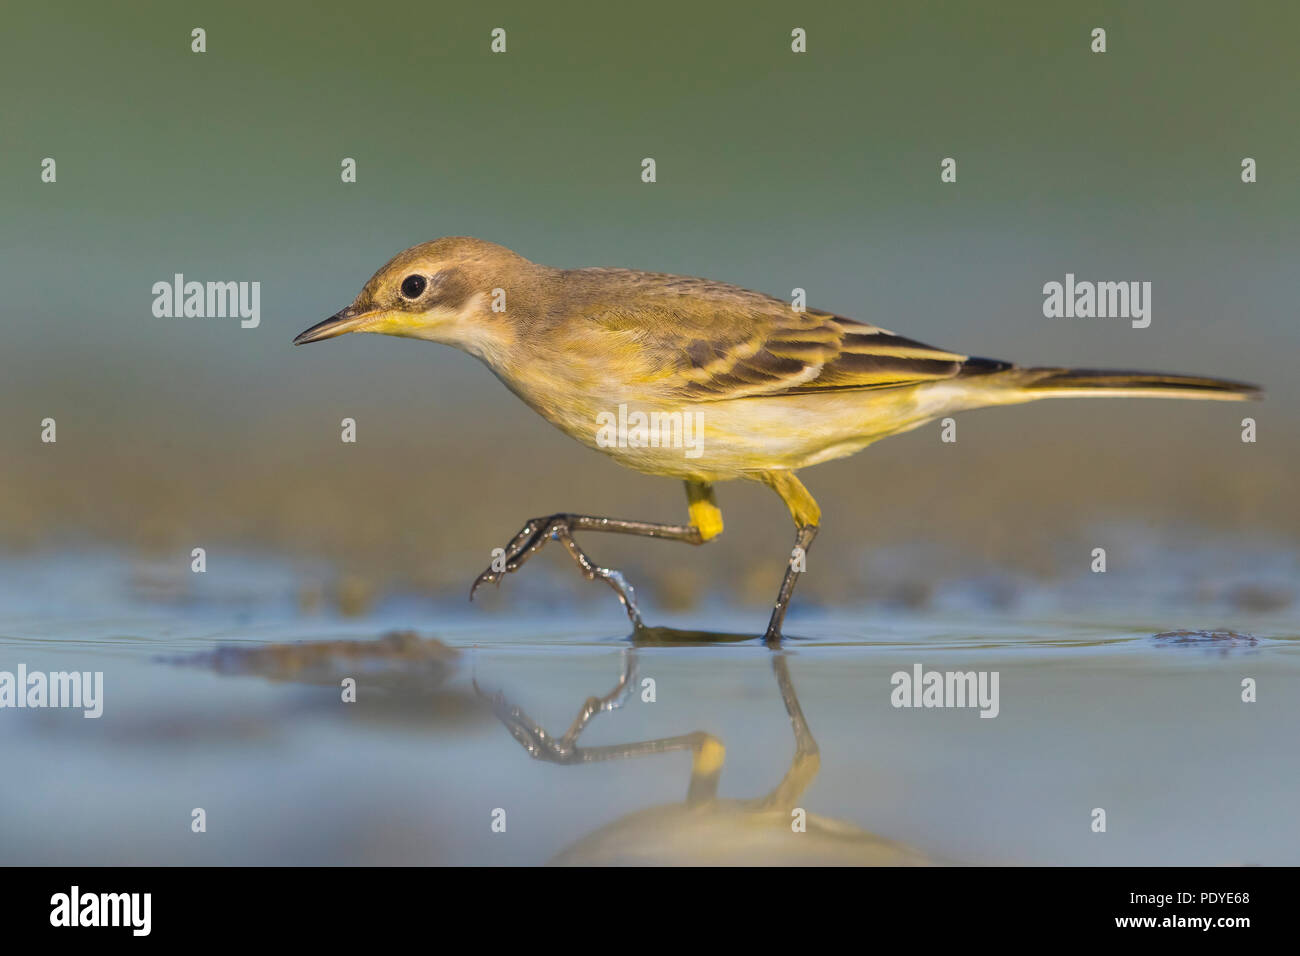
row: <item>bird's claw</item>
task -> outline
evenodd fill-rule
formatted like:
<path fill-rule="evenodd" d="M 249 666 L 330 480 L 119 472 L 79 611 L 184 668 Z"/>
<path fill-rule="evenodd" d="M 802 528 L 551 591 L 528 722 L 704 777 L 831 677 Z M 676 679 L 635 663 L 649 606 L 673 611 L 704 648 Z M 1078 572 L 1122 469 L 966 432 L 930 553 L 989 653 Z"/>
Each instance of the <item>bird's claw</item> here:
<path fill-rule="evenodd" d="M 562 542 L 586 579 L 591 580 L 599 578 L 607 583 L 617 594 L 634 626 L 639 629 L 643 626 L 632 588 L 619 571 L 596 566 L 574 541 L 568 515 L 562 513 L 543 518 L 530 519 L 504 550 L 500 570 L 493 564 L 476 578 L 471 587 L 469 598 L 471 602 L 481 584 L 490 582 L 498 586 L 505 575 L 515 571 L 549 539 Z"/>
<path fill-rule="evenodd" d="M 553 515 L 546 518 L 535 518 L 529 520 L 504 550 L 501 569 L 496 568 L 496 560 L 473 581 L 468 600 L 473 601 L 475 593 L 482 584 L 489 582 L 498 586 L 506 574 L 517 570 L 532 553 L 539 549 L 548 537 L 557 536 L 560 530 L 567 534 L 567 525 L 563 515 Z"/>
<path fill-rule="evenodd" d="M 475 593 L 482 584 L 490 582 L 499 587 L 502 575 L 490 568 L 479 575 L 472 584 L 468 599 L 473 602 Z"/>

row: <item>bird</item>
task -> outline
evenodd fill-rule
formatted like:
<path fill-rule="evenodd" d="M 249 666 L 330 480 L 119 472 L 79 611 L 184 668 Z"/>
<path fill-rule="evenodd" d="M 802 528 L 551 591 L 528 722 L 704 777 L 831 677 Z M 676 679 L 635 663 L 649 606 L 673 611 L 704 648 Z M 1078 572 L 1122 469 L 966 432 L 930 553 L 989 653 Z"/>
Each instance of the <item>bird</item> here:
<path fill-rule="evenodd" d="M 731 479 L 761 482 L 782 498 L 794 522 L 795 537 L 764 636 L 769 646 L 781 643 L 786 612 L 823 518 L 818 503 L 796 475 L 802 469 L 853 454 L 882 439 L 964 410 L 1051 398 L 1116 396 L 1227 400 L 1257 398 L 1257 385 L 1197 375 L 1058 367 L 1028 367 L 936 348 L 875 325 L 710 279 L 611 267 L 563 269 L 541 265 L 493 242 L 464 236 L 439 238 L 403 250 L 376 272 L 349 306 L 297 335 L 295 346 L 363 331 L 451 345 L 481 360 L 512 393 L 565 434 L 639 472 L 684 481 L 688 522 L 673 524 L 562 512 L 530 519 L 471 586 L 470 597 L 485 583 L 499 584 L 549 541 L 560 541 L 587 580 L 601 579 L 614 590 L 636 629 L 643 626 L 633 589 L 619 571 L 597 565 L 576 542 L 574 533 L 597 532 L 644 536 L 701 545 L 724 532 L 714 485 Z"/>

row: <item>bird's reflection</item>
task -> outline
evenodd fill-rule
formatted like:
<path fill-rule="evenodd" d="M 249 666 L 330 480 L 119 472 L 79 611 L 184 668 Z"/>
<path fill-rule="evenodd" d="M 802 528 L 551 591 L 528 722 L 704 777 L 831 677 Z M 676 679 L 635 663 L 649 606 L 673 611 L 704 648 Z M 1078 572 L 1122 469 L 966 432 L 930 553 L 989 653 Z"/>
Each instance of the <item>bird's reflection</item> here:
<path fill-rule="evenodd" d="M 702 731 L 619 745 L 582 747 L 578 738 L 597 714 L 620 707 L 634 683 L 637 646 L 697 644 L 752 640 L 754 636 L 643 627 L 632 636 L 633 646 L 624 653 L 621 675 L 608 694 L 587 698 L 567 732 L 555 738 L 499 692 L 490 695 L 474 681 L 475 692 L 490 700 L 495 714 L 531 757 L 560 764 L 589 763 L 689 750 L 693 759 L 684 801 L 633 812 L 579 840 L 551 861 L 557 864 L 780 864 L 919 865 L 933 862 L 918 850 L 871 834 L 852 824 L 806 812 L 799 800 L 820 770 L 820 754 L 796 695 L 785 651 L 772 650 L 771 664 L 793 733 L 795 748 L 790 767 L 780 782 L 767 794 L 751 799 L 722 799 L 716 796 L 726 754 L 722 740 Z"/>
<path fill-rule="evenodd" d="M 397 631 L 373 640 L 328 640 L 269 645 L 224 644 L 203 652 L 163 660 L 176 665 L 204 667 L 229 676 L 253 676 L 291 684 L 339 687 L 340 679 L 354 676 L 363 687 L 361 708 L 338 708 L 338 693 L 299 699 L 290 706 L 318 713 L 357 713 L 362 719 L 446 727 L 488 714 L 484 702 L 531 757 L 563 765 L 627 759 L 687 750 L 692 756 L 684 801 L 628 813 L 563 850 L 552 862 L 560 864 L 790 864 L 913 865 L 935 862 L 916 849 L 868 833 L 853 824 L 810 813 L 800 800 L 820 770 L 820 753 L 796 695 L 785 650 L 771 650 L 770 662 L 794 737 L 794 753 L 785 776 L 766 794 L 748 799 L 724 799 L 717 796 L 726 753 L 722 739 L 701 731 L 618 745 L 582 746 L 581 735 L 598 714 L 619 708 L 634 687 L 638 649 L 650 646 L 690 646 L 757 640 L 756 636 L 642 627 L 632 635 L 616 682 L 606 694 L 586 699 L 562 736 L 554 737 L 502 694 L 485 692 L 474 678 L 472 691 L 451 683 L 463 654 L 432 637 Z"/>

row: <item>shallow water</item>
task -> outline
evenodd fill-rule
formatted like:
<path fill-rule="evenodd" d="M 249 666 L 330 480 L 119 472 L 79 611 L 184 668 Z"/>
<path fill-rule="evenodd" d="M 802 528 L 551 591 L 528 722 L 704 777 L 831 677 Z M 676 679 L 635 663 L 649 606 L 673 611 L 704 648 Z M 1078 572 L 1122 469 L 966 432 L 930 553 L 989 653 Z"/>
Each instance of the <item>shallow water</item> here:
<path fill-rule="evenodd" d="M 1058 593 L 1008 608 L 974 605 L 925 609 L 795 609 L 787 629 L 797 637 L 776 653 L 743 632 L 762 625 L 761 617 L 715 606 L 677 615 L 646 614 L 659 627 L 631 638 L 613 603 L 495 601 L 488 607 L 394 598 L 361 618 L 303 611 L 294 596 L 298 570 L 270 559 L 242 561 L 240 574 L 196 591 L 175 588 L 169 575 L 112 554 L 77 553 L 7 559 L 0 587 L 0 671 L 103 671 L 103 717 L 88 720 L 74 709 L 0 709 L 0 862 L 8 864 L 253 864 L 626 862 L 1188 864 L 1294 864 L 1300 861 L 1300 830 L 1292 822 L 1299 784 L 1300 640 L 1290 612 L 1152 605 L 1087 610 Z M 984 719 L 975 708 L 892 707 L 892 674 L 924 670 L 998 672 L 997 717 Z M 341 680 L 357 680 L 357 702 L 342 702 Z M 1245 677 L 1257 682 L 1258 702 L 1241 701 Z M 206 833 L 190 830 L 194 807 L 206 811 Z M 1092 832 L 1094 807 L 1106 810 L 1106 832 Z"/>

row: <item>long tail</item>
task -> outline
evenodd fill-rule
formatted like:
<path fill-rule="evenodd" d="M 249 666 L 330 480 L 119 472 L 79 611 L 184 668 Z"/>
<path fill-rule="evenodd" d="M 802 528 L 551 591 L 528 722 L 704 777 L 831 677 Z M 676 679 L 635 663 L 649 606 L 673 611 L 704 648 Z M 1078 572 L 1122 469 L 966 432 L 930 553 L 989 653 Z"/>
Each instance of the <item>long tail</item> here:
<path fill-rule="evenodd" d="M 1149 397 L 1212 400 L 1246 400 L 1258 398 L 1262 391 L 1257 385 L 1203 376 L 1133 371 L 1068 368 L 1012 368 L 988 374 L 989 382 L 996 381 L 999 389 L 1007 388 L 1020 393 L 1020 401 L 1052 397 Z"/>

